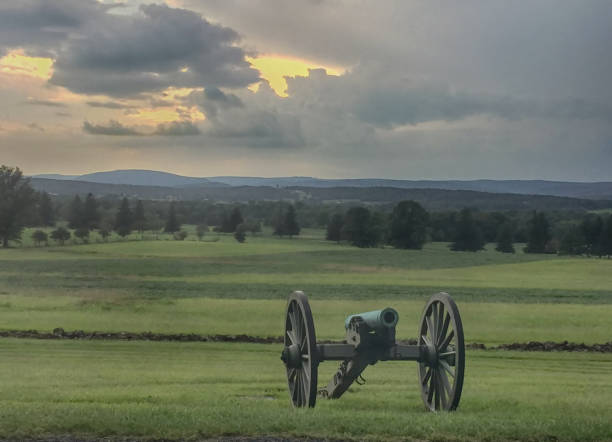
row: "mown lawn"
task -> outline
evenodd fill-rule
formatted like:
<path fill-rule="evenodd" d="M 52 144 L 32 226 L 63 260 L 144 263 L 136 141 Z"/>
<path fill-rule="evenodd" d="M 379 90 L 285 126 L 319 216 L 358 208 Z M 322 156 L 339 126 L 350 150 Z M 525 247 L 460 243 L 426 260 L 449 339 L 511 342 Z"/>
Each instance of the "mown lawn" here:
<path fill-rule="evenodd" d="M 343 439 L 536 440 L 603 440 L 612 438 L 612 422 L 609 415 L 612 386 L 610 371 L 612 355 L 544 353 L 534 354 L 494 351 L 469 351 L 467 355 L 466 381 L 459 410 L 453 414 L 425 412 L 417 389 L 416 363 L 381 362 L 365 371 L 366 385 L 354 387 L 338 401 L 319 400 L 314 410 L 293 410 L 290 405 L 278 345 L 188 343 L 40 341 L 1 339 L 0 349 L 0 437 L 13 438 L 66 434 L 85 437 L 114 436 L 159 439 L 198 438 L 225 435 L 265 435 L 339 438 Z M 337 366 L 328 361 L 320 366 L 320 384 L 325 383 Z"/>

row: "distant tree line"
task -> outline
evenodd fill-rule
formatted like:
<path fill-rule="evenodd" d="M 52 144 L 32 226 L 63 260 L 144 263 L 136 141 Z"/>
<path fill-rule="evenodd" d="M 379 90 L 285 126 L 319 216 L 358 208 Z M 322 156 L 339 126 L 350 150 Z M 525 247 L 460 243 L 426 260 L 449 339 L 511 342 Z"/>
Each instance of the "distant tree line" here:
<path fill-rule="evenodd" d="M 35 245 L 45 244 L 51 239 L 62 245 L 73 236 L 86 243 L 92 231 L 97 230 L 104 241 L 114 232 L 122 239 L 134 232 L 168 232 L 178 239 L 184 239 L 187 233 L 181 230 L 183 224 L 195 224 L 197 237 L 201 240 L 209 231 L 209 225 L 217 232 L 231 233 L 239 241 L 244 241 L 247 233 L 258 234 L 266 225 L 279 237 L 292 237 L 300 234 L 302 227 L 327 228 L 327 240 L 344 241 L 359 247 L 373 247 L 388 245 L 403 249 L 419 249 L 430 240 L 448 242 L 452 250 L 481 250 L 486 243 L 494 243 L 499 252 L 513 253 L 516 243 L 523 243 L 527 253 L 553 253 L 596 256 L 612 256 L 612 216 L 576 211 L 522 211 L 488 212 L 468 208 L 458 211 L 439 211 L 428 213 L 419 203 L 412 201 L 366 206 L 277 201 L 263 201 L 235 204 L 207 201 L 141 201 L 119 196 L 96 197 L 92 194 L 60 197 L 34 191 L 19 169 L 0 166 L 0 243 L 6 248 L 10 241 L 19 241 L 24 227 L 58 227 L 49 233 L 39 229 L 31 234 Z"/>

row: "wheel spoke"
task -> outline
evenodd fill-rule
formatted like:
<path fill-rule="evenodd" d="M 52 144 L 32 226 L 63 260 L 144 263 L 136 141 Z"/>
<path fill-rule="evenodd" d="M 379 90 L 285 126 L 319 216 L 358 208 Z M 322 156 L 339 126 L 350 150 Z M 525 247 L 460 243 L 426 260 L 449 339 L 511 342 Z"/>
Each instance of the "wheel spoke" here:
<path fill-rule="evenodd" d="M 425 376 L 422 377 L 421 382 L 422 385 L 426 385 L 430 378 L 432 373 L 432 368 L 430 367 L 426 367 L 425 370 Z"/>
<path fill-rule="evenodd" d="M 435 342 L 435 338 L 434 329 L 432 324 L 432 320 L 431 316 L 426 316 L 426 321 L 427 325 L 428 333 L 431 337 L 433 342 Z M 431 343 L 427 344 L 430 345 L 431 345 Z"/>
<path fill-rule="evenodd" d="M 442 360 L 440 360 L 439 363 L 440 366 L 448 373 L 454 378 L 455 376 L 455 372 L 451 370 L 450 366 L 449 365 L 446 361 Z"/>
<path fill-rule="evenodd" d="M 430 405 L 432 404 L 433 397 L 435 389 L 434 386 L 433 378 L 435 374 L 435 369 L 432 368 L 431 371 L 432 375 L 430 377 L 429 381 L 428 396 L 428 400 L 427 400 Z"/>
<path fill-rule="evenodd" d="M 309 389 L 309 379 L 306 372 L 304 370 L 302 378 L 302 385 L 304 393 L 304 397 L 307 402 L 308 398 L 309 394 L 308 395 Z"/>
<path fill-rule="evenodd" d="M 442 332 L 444 313 L 444 304 L 440 302 L 439 304 L 438 311 L 438 315 L 436 325 L 436 344 L 438 344 L 441 339 L 443 335 Z"/>
<path fill-rule="evenodd" d="M 295 315 L 295 306 L 293 303 L 292 307 L 294 307 L 288 312 L 289 320 L 290 318 L 291 329 L 294 333 L 294 335 L 298 340 L 299 338 L 297 334 L 297 325 Z"/>
<path fill-rule="evenodd" d="M 436 345 L 440 345 L 445 337 L 446 337 L 446 333 L 448 332 L 448 328 L 450 323 L 450 316 L 447 312 L 446 314 L 443 326 L 439 337 Z"/>
<path fill-rule="evenodd" d="M 288 378 L 289 382 L 294 382 L 297 371 L 295 368 L 290 368 L 288 374 Z"/>
<path fill-rule="evenodd" d="M 445 352 L 439 353 L 439 358 L 447 358 L 451 356 L 456 355 L 456 351 L 449 351 Z"/>
<path fill-rule="evenodd" d="M 453 338 L 454 336 L 454 330 L 451 330 L 451 331 L 439 347 L 440 351 L 441 350 L 447 349 L 446 348 Z"/>
<path fill-rule="evenodd" d="M 449 397 L 452 391 L 452 388 L 446 373 L 444 370 L 440 370 L 442 371 L 439 371 L 441 381 L 445 391 Z"/>
<path fill-rule="evenodd" d="M 435 387 L 435 392 L 434 396 L 435 400 L 435 410 L 439 410 L 440 408 L 440 394 L 438 382 L 438 370 L 434 370 L 434 374 L 432 377 L 432 382 L 434 383 Z"/>
<path fill-rule="evenodd" d="M 297 340 L 297 339 L 294 335 L 292 330 L 287 330 L 287 332 L 286 333 L 289 338 L 292 345 L 296 344 Z"/>
<path fill-rule="evenodd" d="M 423 335 L 422 338 L 424 340 L 425 344 L 429 346 L 432 345 L 432 344 L 427 335 Z"/>
<path fill-rule="evenodd" d="M 442 379 L 443 372 L 439 370 L 437 371 L 438 383 L 438 387 L 442 408 L 445 409 L 447 408 L 447 393 L 444 387 Z"/>

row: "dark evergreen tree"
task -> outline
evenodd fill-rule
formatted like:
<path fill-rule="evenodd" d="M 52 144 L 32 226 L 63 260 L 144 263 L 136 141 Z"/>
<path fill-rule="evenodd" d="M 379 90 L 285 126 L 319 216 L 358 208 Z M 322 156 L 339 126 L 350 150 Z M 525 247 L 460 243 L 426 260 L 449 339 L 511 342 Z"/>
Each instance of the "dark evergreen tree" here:
<path fill-rule="evenodd" d="M 142 201 L 138 200 L 135 208 L 133 214 L 133 227 L 142 235 L 146 227 L 146 220 L 144 208 Z"/>
<path fill-rule="evenodd" d="M 46 226 L 55 226 L 55 212 L 52 201 L 48 193 L 43 191 L 39 194 L 38 203 L 38 209 L 40 221 L 41 225 Z"/>
<path fill-rule="evenodd" d="M 342 229 L 341 236 L 349 241 L 352 245 L 363 248 L 368 247 L 374 247 L 378 245 L 381 239 L 381 231 L 380 226 L 376 224 L 378 220 L 371 213 L 366 207 L 355 207 L 348 210 L 345 216 Z"/>
<path fill-rule="evenodd" d="M 100 215 L 98 209 L 98 204 L 95 198 L 92 193 L 88 193 L 83 206 L 82 219 L 82 223 L 79 227 L 85 229 L 92 230 L 98 227 L 100 219 Z"/>
<path fill-rule="evenodd" d="M 29 179 L 24 178 L 22 173 L 19 168 L 11 168 L 4 165 L 0 167 L 0 238 L 2 242 L 2 246 L 6 248 L 9 244 L 9 240 L 19 240 L 29 214 L 35 207 L 36 197 L 35 192 L 31 187 Z"/>
<path fill-rule="evenodd" d="M 285 214 L 283 221 L 283 228 L 284 234 L 289 235 L 290 238 L 295 235 L 299 235 L 300 231 L 300 227 L 297 221 L 295 209 L 293 205 L 289 205 Z"/>
<path fill-rule="evenodd" d="M 427 240 L 427 230 L 429 215 L 421 205 L 413 201 L 402 201 L 395 206 L 391 215 L 389 237 L 388 239 L 390 244 L 397 248 L 406 249 L 421 249 Z"/>
<path fill-rule="evenodd" d="M 240 209 L 237 207 L 235 207 L 230 214 L 227 227 L 227 231 L 228 233 L 235 232 L 237 227 L 244 222 Z"/>
<path fill-rule="evenodd" d="M 547 245 L 551 239 L 550 228 L 549 222 L 546 216 L 543 212 L 539 212 L 534 211 L 528 227 L 528 240 L 525 249 L 525 253 L 547 253 Z"/>
<path fill-rule="evenodd" d="M 71 234 L 70 231 L 63 227 L 60 227 L 51 232 L 50 236 L 53 240 L 57 241 L 60 245 L 64 245 L 65 241 L 69 240 L 71 238 Z"/>
<path fill-rule="evenodd" d="M 43 242 L 47 244 L 48 238 L 48 237 L 47 233 L 41 230 L 37 230 L 33 232 L 31 236 L 34 241 L 36 246 L 40 246 Z"/>
<path fill-rule="evenodd" d="M 177 218 L 175 206 L 175 202 L 171 202 L 170 205 L 168 215 L 165 226 L 164 231 L 168 233 L 172 233 L 176 232 L 180 230 L 181 226 Z"/>
<path fill-rule="evenodd" d="M 599 215 L 589 214 L 583 220 L 581 224 L 581 229 L 583 234 L 586 247 L 586 253 L 589 255 L 595 255 L 599 254 L 599 247 L 601 235 L 604 225 L 602 219 Z"/>
<path fill-rule="evenodd" d="M 243 224 L 239 224 L 236 228 L 235 232 L 234 233 L 234 238 L 240 243 L 244 243 L 246 239 L 246 226 Z"/>
<path fill-rule="evenodd" d="M 514 244 L 514 227 L 511 222 L 504 222 L 499 228 L 496 239 L 497 244 L 496 246 L 496 250 L 503 253 L 515 253 Z"/>
<path fill-rule="evenodd" d="M 209 229 L 208 225 L 204 224 L 201 224 L 197 226 L 196 230 L 196 234 L 199 240 L 201 241 L 202 239 L 209 230 Z"/>
<path fill-rule="evenodd" d="M 608 216 L 608 217 L 604 223 L 601 233 L 599 243 L 599 249 L 602 256 L 612 256 L 612 214 Z"/>
<path fill-rule="evenodd" d="M 80 227 L 75 230 L 74 235 L 78 238 L 84 243 L 87 243 L 89 239 L 90 231 L 88 228 L 84 227 Z"/>
<path fill-rule="evenodd" d="M 68 228 L 76 229 L 84 225 L 84 207 L 81 198 L 77 193 L 72 201 L 70 205 L 68 219 Z"/>
<path fill-rule="evenodd" d="M 478 251 L 483 249 L 485 244 L 484 236 L 480 228 L 473 218 L 472 211 L 471 209 L 465 208 L 460 212 L 455 231 L 455 235 L 454 242 L 450 245 L 452 251 Z"/>
<path fill-rule="evenodd" d="M 571 226 L 563 236 L 560 242 L 559 249 L 559 254 L 568 255 L 580 255 L 586 252 L 586 247 L 584 235 L 582 228 L 577 226 Z"/>
<path fill-rule="evenodd" d="M 122 238 L 130 234 L 132 230 L 132 224 L 133 222 L 132 215 L 127 198 L 123 198 L 120 206 L 117 212 L 115 220 L 114 229 Z"/>
<path fill-rule="evenodd" d="M 344 216 L 341 214 L 334 214 L 329 221 L 327 226 L 326 237 L 327 240 L 339 242 L 341 239 L 341 233 L 344 221 Z"/>

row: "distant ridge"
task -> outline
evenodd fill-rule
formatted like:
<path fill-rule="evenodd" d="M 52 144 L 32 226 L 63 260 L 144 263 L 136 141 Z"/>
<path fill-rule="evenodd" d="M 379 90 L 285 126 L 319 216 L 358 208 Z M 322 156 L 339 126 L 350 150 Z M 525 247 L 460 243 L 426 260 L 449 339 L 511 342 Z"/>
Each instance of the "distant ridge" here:
<path fill-rule="evenodd" d="M 612 200 L 600 200 L 540 195 L 529 195 L 479 192 L 466 190 L 426 189 L 405 189 L 394 187 L 311 187 L 296 186 L 284 187 L 260 186 L 243 186 L 193 185 L 182 187 L 149 186 L 97 183 L 84 181 L 31 178 L 32 185 L 37 190 L 43 190 L 55 195 L 72 196 L 77 193 L 82 195 L 90 192 L 97 196 L 129 197 L 135 199 L 198 201 L 204 200 L 222 202 L 276 201 L 281 200 L 301 201 L 308 203 L 353 204 L 357 203 L 392 204 L 404 200 L 415 200 L 429 210 L 456 210 L 465 207 L 471 207 L 486 210 L 577 210 L 581 211 L 612 208 Z"/>
<path fill-rule="evenodd" d="M 77 176 L 53 174 L 37 175 L 33 177 L 60 180 L 69 180 L 109 184 L 168 187 L 184 188 L 192 186 L 247 186 L 327 188 L 340 187 L 356 187 L 360 188 L 381 187 L 404 189 L 425 189 L 454 190 L 531 195 L 546 195 L 589 199 L 612 200 L 612 182 L 572 182 L 537 180 L 405 180 L 366 178 L 362 179 L 322 179 L 310 177 L 277 177 L 273 178 L 230 176 L 198 177 L 183 176 L 166 172 L 134 169 L 99 172 Z"/>

